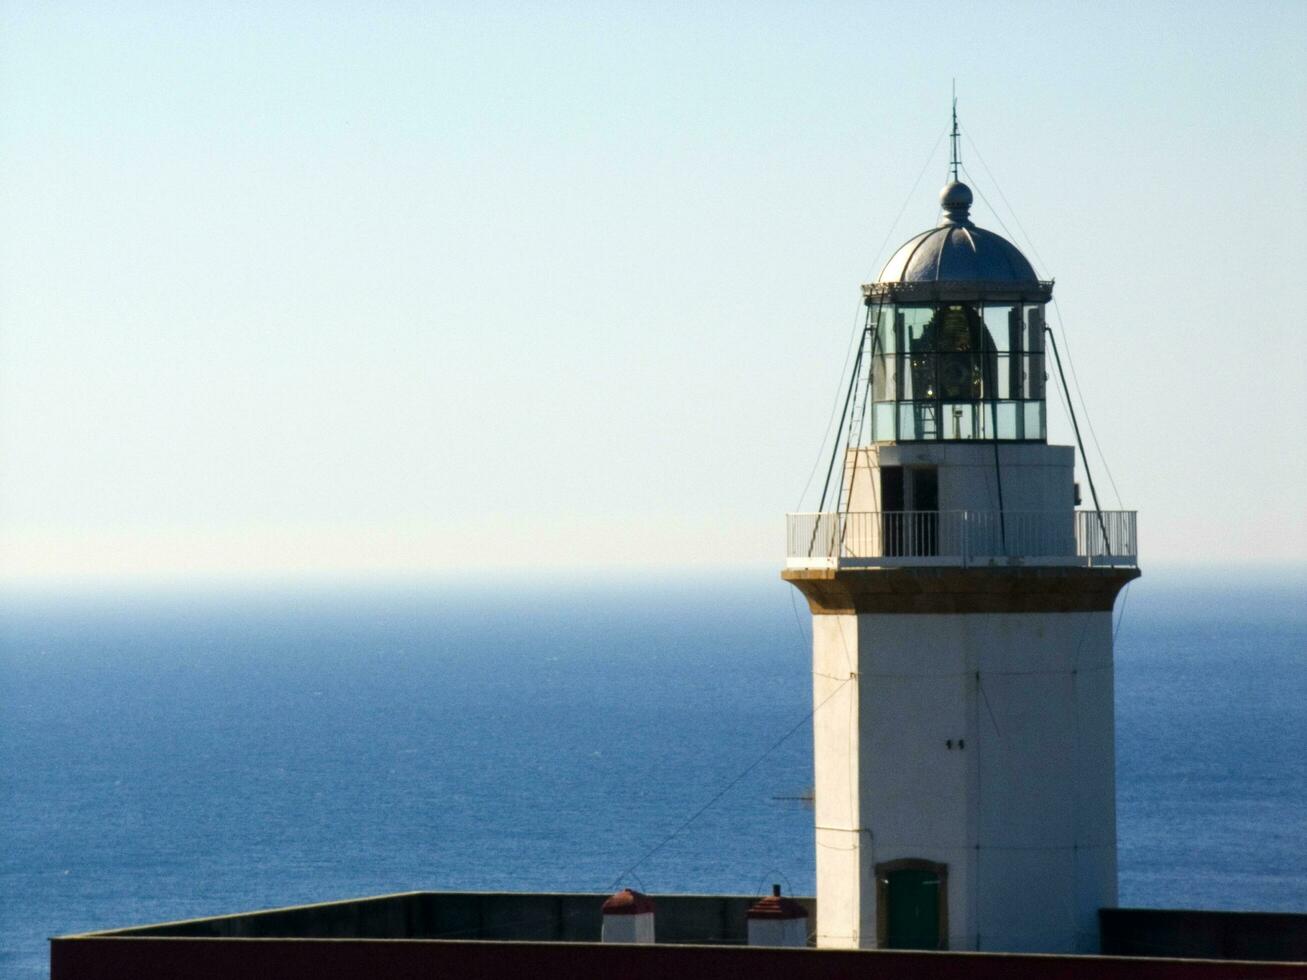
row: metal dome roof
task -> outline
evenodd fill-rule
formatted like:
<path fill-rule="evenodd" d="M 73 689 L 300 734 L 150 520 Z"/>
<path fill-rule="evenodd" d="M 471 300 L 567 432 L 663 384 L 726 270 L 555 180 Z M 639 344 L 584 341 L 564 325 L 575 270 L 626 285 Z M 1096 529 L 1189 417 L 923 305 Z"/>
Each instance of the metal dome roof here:
<path fill-rule="evenodd" d="M 942 190 L 940 197 L 944 212 L 938 226 L 915 236 L 898 249 L 884 267 L 876 283 L 864 288 L 869 298 L 873 295 L 902 299 L 1025 298 L 1040 301 L 1048 300 L 1053 283 L 1040 281 L 1032 266 L 1019 249 L 1000 235 L 975 226 L 968 216 L 973 194 L 966 185 L 954 180 Z"/>

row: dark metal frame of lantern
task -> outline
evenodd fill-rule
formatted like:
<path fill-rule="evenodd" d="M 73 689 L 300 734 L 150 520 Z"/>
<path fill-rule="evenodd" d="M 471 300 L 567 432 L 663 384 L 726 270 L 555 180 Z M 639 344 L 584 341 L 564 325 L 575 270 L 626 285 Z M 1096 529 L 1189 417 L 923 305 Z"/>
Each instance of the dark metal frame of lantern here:
<path fill-rule="evenodd" d="M 1047 433 L 1045 368 L 1044 309 L 1052 290 L 1052 282 L 1037 282 L 1009 295 L 995 295 L 994 283 L 950 284 L 878 283 L 863 287 L 869 312 L 862 356 L 869 360 L 870 432 L 872 442 L 963 441 L 1045 442 Z"/>

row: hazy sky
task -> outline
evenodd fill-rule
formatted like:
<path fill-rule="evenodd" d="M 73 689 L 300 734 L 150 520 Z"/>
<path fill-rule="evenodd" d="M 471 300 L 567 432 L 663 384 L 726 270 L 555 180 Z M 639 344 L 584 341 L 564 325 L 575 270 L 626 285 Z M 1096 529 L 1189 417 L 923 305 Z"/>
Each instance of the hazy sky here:
<path fill-rule="evenodd" d="M 1307 236 L 1307 3 L 915 4 L 882 4 L 4 4 L 0 18 L 0 574 L 12 578 L 134 574 L 395 571 L 574 565 L 719 565 L 784 561 L 783 513 L 795 508 L 818 451 L 865 282 L 899 242 L 934 223 L 945 170 L 950 79 L 956 75 L 964 130 L 964 162 L 977 192 L 977 223 L 1012 236 L 1055 287 L 1091 418 L 1126 507 L 1139 509 L 1142 563 L 1300 561 L 1304 553 Z M 1069 443 L 1070 427 L 1051 401 L 1052 439 Z M 1118 503 L 1100 467 L 1104 507 Z"/>

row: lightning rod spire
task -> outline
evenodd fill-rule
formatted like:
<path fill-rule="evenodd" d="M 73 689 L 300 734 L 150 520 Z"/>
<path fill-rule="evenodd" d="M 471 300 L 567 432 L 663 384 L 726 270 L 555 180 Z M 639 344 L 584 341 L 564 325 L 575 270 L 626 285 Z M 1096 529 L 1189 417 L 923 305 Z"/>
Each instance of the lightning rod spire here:
<path fill-rule="evenodd" d="M 960 165 L 959 144 L 959 136 L 957 112 L 956 79 L 953 79 L 952 111 L 951 154 L 950 166 L 951 180 L 955 182 L 959 180 L 958 170 Z"/>

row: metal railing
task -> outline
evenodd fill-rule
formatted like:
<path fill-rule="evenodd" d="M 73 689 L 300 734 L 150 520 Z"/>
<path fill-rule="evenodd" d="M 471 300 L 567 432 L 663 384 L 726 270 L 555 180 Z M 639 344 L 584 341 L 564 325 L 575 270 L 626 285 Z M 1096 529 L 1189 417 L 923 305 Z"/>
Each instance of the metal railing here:
<path fill-rule="evenodd" d="M 1008 511 L 917 511 L 787 514 L 787 564 L 791 567 L 883 567 L 925 565 L 959 566 L 984 565 L 1136 565 L 1137 559 L 1136 511 L 1069 511 L 1054 512 Z"/>

